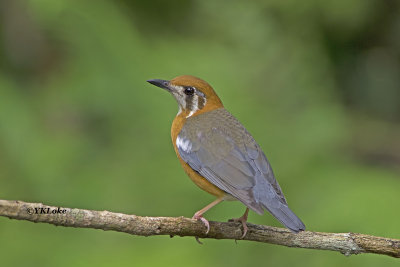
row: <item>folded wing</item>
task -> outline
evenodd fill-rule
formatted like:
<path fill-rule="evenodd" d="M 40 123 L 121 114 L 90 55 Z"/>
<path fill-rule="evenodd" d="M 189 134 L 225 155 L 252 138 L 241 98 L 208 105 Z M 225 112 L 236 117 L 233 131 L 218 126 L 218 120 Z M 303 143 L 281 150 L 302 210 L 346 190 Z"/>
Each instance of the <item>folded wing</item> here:
<path fill-rule="evenodd" d="M 179 134 L 176 141 L 178 151 L 182 159 L 194 170 L 200 174 L 217 187 L 233 196 L 257 213 L 262 214 L 265 208 L 280 221 L 284 225 L 293 231 L 297 232 L 306 228 L 298 217 L 289 209 L 285 198 L 279 185 L 274 177 L 270 164 L 259 146 L 251 135 L 247 131 L 229 112 L 224 109 L 219 109 L 211 112 L 217 112 L 221 114 L 208 114 L 208 116 L 217 116 L 223 118 L 217 126 L 213 126 L 207 127 L 207 124 L 199 123 L 195 120 L 205 119 L 199 116 L 189 119 Z M 206 125 L 202 128 L 196 127 L 196 125 Z"/>

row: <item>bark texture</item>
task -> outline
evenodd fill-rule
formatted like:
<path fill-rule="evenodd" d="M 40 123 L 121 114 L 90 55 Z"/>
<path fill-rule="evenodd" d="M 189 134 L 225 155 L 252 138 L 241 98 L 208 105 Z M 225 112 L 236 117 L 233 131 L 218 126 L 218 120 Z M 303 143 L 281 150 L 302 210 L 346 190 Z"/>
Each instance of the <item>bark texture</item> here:
<path fill-rule="evenodd" d="M 59 226 L 82 228 L 90 228 L 123 232 L 134 235 L 145 236 L 159 235 L 180 236 L 190 236 L 202 238 L 225 239 L 239 240 L 242 234 L 241 224 L 232 222 L 210 222 L 210 232 L 205 235 L 205 227 L 201 222 L 183 217 L 146 217 L 110 212 L 49 206 L 39 203 L 28 203 L 20 201 L 0 200 L 0 215 L 11 219 L 24 220 L 53 224 Z M 380 254 L 400 258 L 400 240 L 355 233 L 331 233 L 306 231 L 295 234 L 286 229 L 261 225 L 248 224 L 248 232 L 243 240 L 260 242 L 280 245 L 290 247 L 337 251 L 345 255 L 368 253 Z"/>

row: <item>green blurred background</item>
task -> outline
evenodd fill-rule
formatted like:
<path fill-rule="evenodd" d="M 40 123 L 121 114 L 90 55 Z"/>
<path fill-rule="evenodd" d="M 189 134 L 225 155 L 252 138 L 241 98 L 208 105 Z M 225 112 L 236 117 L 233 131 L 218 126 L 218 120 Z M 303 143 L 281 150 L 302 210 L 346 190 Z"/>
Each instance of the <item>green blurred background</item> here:
<path fill-rule="evenodd" d="M 214 199 L 196 187 L 183 172 L 173 150 L 170 138 L 170 126 L 178 107 L 169 94 L 145 82 L 151 78 L 169 79 L 185 73 L 201 77 L 213 85 L 227 108 L 246 126 L 267 154 L 290 205 L 311 231 L 338 232 L 357 232 L 399 239 L 400 167 L 400 4 L 396 0 L 260 1 L 210 1 L 194 0 L 146 1 L 0 0 L 0 198 L 46 203 L 50 205 L 120 212 L 148 216 L 190 216 Z M 208 240 L 201 247 L 193 238 L 141 237 L 99 230 L 66 228 L 7 219 L 0 217 L 0 258 L 2 266 L 99 266 L 122 265 L 141 266 L 283 266 L 294 265 L 315 266 L 399 266 L 399 261 L 385 256 L 365 255 L 346 257 L 333 252 L 296 249 L 244 241 Z M 241 215 L 245 208 L 240 203 L 225 202 L 206 213 L 207 219 L 222 221 Z M 248 220 L 253 223 L 280 226 L 273 216 L 251 213 Z"/>

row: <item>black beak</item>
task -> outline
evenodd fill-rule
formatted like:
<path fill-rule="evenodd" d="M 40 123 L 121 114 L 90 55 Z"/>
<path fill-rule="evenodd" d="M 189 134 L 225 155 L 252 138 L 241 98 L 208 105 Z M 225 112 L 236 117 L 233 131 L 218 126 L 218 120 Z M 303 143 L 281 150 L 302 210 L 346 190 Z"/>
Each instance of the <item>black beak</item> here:
<path fill-rule="evenodd" d="M 170 82 L 166 80 L 154 79 L 150 80 L 148 80 L 146 81 L 156 86 L 167 90 L 168 91 L 172 90 L 169 88 Z"/>

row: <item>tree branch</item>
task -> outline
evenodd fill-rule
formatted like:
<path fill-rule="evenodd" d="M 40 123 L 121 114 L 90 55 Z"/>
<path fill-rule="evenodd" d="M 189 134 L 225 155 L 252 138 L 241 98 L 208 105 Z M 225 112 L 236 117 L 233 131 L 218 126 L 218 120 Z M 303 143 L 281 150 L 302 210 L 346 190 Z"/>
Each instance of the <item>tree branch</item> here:
<path fill-rule="evenodd" d="M 64 208 L 44 205 L 40 203 L 29 203 L 18 201 L 0 200 L 0 215 L 11 219 L 26 220 L 33 222 L 42 222 L 66 227 L 89 228 L 118 231 L 141 236 L 163 235 L 178 236 L 191 236 L 203 238 L 226 239 L 240 239 L 242 234 L 240 223 L 228 222 L 210 222 L 210 232 L 206 235 L 204 225 L 198 221 L 182 217 L 144 217 L 104 211 Z M 286 229 L 260 225 L 248 224 L 248 232 L 244 240 L 275 244 L 290 247 L 337 251 L 345 255 L 368 253 L 381 254 L 400 258 L 400 240 L 355 233 L 329 233 L 305 231 L 297 234 L 293 233 Z"/>

